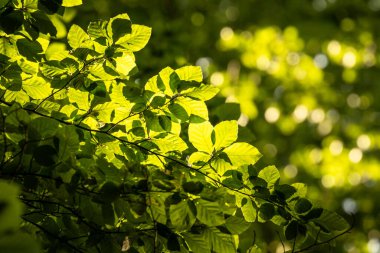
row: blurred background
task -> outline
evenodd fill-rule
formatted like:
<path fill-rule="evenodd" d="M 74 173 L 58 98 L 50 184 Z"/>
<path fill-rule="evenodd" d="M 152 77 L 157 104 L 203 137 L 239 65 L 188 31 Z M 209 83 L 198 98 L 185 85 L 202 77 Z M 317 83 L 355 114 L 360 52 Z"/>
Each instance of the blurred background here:
<path fill-rule="evenodd" d="M 255 145 L 264 155 L 257 167 L 274 164 L 281 170 L 283 183 L 302 182 L 309 186 L 309 197 L 329 209 L 336 210 L 341 214 L 355 213 L 356 221 L 354 231 L 336 240 L 336 246 L 329 252 L 370 253 L 380 253 L 380 89 L 380 54 L 377 48 L 380 41 L 380 0 L 273 0 L 269 1 L 237 0 L 87 0 L 83 6 L 67 10 L 62 20 L 55 20 L 63 27 L 70 21 L 85 27 L 89 21 L 100 18 L 107 18 L 127 11 L 134 23 L 147 25 L 153 28 L 152 38 L 146 48 L 136 54 L 137 61 L 140 71 L 135 77 L 143 84 L 150 77 L 166 66 L 176 68 L 188 64 L 201 66 L 205 76 L 205 81 L 219 87 L 221 91 L 218 97 L 209 102 L 212 123 L 235 118 L 242 127 L 238 137 Z M 266 234 L 265 228 L 260 236 L 265 239 L 268 252 L 284 252 L 279 237 L 275 234 Z M 65 34 L 59 34 L 54 49 L 65 46 L 58 41 Z M 311 252 L 328 252 L 328 245 Z"/>

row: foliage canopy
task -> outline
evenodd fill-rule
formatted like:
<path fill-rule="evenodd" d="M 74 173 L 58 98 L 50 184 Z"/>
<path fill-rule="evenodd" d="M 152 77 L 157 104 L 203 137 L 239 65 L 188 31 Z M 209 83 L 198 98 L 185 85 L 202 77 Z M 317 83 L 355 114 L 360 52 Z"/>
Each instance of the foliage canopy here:
<path fill-rule="evenodd" d="M 286 240 L 291 241 L 295 252 L 328 242 L 351 228 L 342 217 L 315 204 L 306 197 L 307 187 L 302 183 L 281 184 L 279 171 L 273 166 L 258 168 L 255 164 L 262 154 L 239 134 L 237 120 L 222 121 L 214 126 L 209 122 L 209 113 L 205 102 L 216 96 L 219 91 L 217 87 L 204 83 L 201 67 L 187 66 L 176 69 L 166 67 L 143 84 L 133 77 L 137 70 L 134 53 L 146 47 L 152 30 L 144 25 L 133 24 L 127 14 L 120 14 L 110 19 L 91 22 L 85 30 L 74 24 L 69 29 L 66 40 L 71 50 L 56 50 L 49 48 L 50 42 L 58 37 L 60 29 L 55 22 L 56 15 L 62 13 L 63 8 L 79 5 L 81 1 L 10 0 L 0 2 L 1 29 L 0 34 L 0 101 L 1 123 L 0 174 L 3 179 L 0 183 L 0 252 L 7 252 L 80 252 L 232 252 L 261 252 L 253 230 L 258 223 L 272 223 L 280 228 Z"/>

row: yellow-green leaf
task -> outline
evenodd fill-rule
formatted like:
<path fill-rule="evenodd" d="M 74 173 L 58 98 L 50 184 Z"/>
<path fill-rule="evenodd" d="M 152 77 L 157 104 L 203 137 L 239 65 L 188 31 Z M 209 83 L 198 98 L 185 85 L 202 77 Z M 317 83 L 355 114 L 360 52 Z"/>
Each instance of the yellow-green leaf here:
<path fill-rule="evenodd" d="M 232 165 L 237 166 L 245 165 L 254 164 L 258 161 L 261 156 L 260 152 L 253 146 L 247 143 L 239 142 L 237 142 L 226 148 L 225 148 L 223 152 L 227 154 L 228 157 L 232 164 Z"/>
<path fill-rule="evenodd" d="M 74 49 L 81 47 L 85 47 L 86 48 L 89 46 L 91 46 L 91 41 L 89 36 L 82 28 L 77 25 L 73 24 L 75 25 L 72 25 L 68 33 L 67 38 L 69 45 Z"/>
<path fill-rule="evenodd" d="M 138 51 L 145 47 L 149 40 L 151 35 L 151 28 L 146 26 L 133 24 L 132 26 L 132 30 L 131 34 L 127 34 L 122 37 L 118 40 L 117 40 L 116 44 L 118 44 L 129 50 L 134 51 L 132 52 Z"/>
<path fill-rule="evenodd" d="M 206 101 L 212 98 L 219 92 L 219 88 L 215 87 L 216 86 L 202 84 L 200 87 L 191 88 L 186 90 L 180 93 L 186 96 L 202 100 L 202 101 Z"/>
<path fill-rule="evenodd" d="M 214 127 L 215 135 L 215 142 L 214 146 L 215 150 L 219 150 L 230 145 L 234 142 L 235 142 L 238 136 L 238 126 L 237 121 L 232 120 L 234 121 L 224 121 L 218 124 Z"/>
<path fill-rule="evenodd" d="M 189 125 L 189 129 L 188 132 L 189 136 L 189 140 L 195 148 L 199 151 L 203 151 L 209 154 L 213 153 L 213 145 L 211 140 L 211 136 L 213 129 L 213 127 L 210 122 L 206 121 L 207 122 L 199 123 L 193 123 Z"/>
<path fill-rule="evenodd" d="M 203 80 L 203 76 L 201 67 L 197 66 L 187 66 L 180 68 L 175 71 L 178 75 L 181 80 L 188 81 L 193 81 L 200 82 Z"/>

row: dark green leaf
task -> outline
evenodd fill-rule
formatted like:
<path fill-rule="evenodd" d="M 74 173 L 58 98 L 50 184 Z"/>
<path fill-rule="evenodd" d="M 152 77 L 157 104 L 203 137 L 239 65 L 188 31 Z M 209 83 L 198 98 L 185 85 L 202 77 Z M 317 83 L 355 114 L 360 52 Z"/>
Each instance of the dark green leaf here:
<path fill-rule="evenodd" d="M 15 32 L 22 24 L 24 19 L 23 15 L 21 11 L 15 10 L 11 7 L 7 7 L 0 15 L 0 26 L 7 34 L 11 34 Z"/>
<path fill-rule="evenodd" d="M 182 184 L 184 191 L 193 194 L 197 194 L 201 193 L 204 187 L 204 186 L 201 182 L 197 181 L 189 181 L 191 182 L 186 182 Z"/>
<path fill-rule="evenodd" d="M 51 36 L 56 36 L 57 34 L 57 30 L 56 28 L 48 16 L 43 13 L 44 12 L 38 11 L 34 11 L 36 12 L 31 13 L 31 15 L 33 19 L 32 23 L 38 32 L 40 32 L 44 34 L 48 34 Z"/>
<path fill-rule="evenodd" d="M 181 247 L 180 246 L 180 242 L 179 244 L 178 238 L 176 234 L 172 233 L 169 237 L 168 239 L 167 246 L 168 250 L 173 251 L 180 251 Z"/>
<path fill-rule="evenodd" d="M 118 186 L 115 183 L 111 182 L 106 182 L 102 187 L 100 191 L 101 193 L 101 200 L 108 203 L 114 202 L 119 196 L 120 194 L 120 190 Z"/>
<path fill-rule="evenodd" d="M 304 198 L 300 198 L 296 203 L 295 207 L 295 211 L 300 214 L 303 213 L 307 212 L 308 211 L 312 208 L 312 203 L 308 200 Z"/>
<path fill-rule="evenodd" d="M 322 215 L 323 211 L 323 209 L 321 208 L 315 208 L 311 210 L 305 215 L 301 216 L 301 218 L 305 220 L 306 221 L 307 221 L 318 218 Z"/>
<path fill-rule="evenodd" d="M 43 51 L 42 46 L 36 41 L 30 41 L 26 39 L 18 39 L 16 43 L 19 53 L 26 58 L 31 61 L 38 61 L 42 58 L 41 54 Z"/>
<path fill-rule="evenodd" d="M 296 238 L 298 229 L 298 225 L 297 221 L 293 221 L 295 220 L 291 221 L 285 228 L 285 238 L 288 240 L 292 240 Z"/>
<path fill-rule="evenodd" d="M 253 223 L 246 222 L 243 218 L 235 216 L 230 216 L 230 217 L 226 219 L 226 226 L 229 231 L 233 234 L 240 234 L 247 230 L 250 226 Z"/>
<path fill-rule="evenodd" d="M 170 104 L 168 108 L 169 108 L 170 111 L 175 117 L 184 122 L 188 120 L 189 116 L 187 112 L 183 106 L 179 104 L 175 103 L 171 103 L 173 104 Z"/>
<path fill-rule="evenodd" d="M 261 205 L 259 209 L 259 217 L 265 221 L 269 220 L 274 216 L 275 212 L 275 208 L 274 208 L 273 204 L 269 203 L 265 203 Z"/>
<path fill-rule="evenodd" d="M 34 151 L 33 155 L 37 163 L 38 163 L 44 166 L 51 166 L 55 164 L 57 162 L 58 154 L 57 150 L 53 147 L 49 145 L 44 145 L 37 147 Z"/>
<path fill-rule="evenodd" d="M 57 12 L 58 12 L 59 9 L 62 3 L 62 0 L 39 0 L 38 3 L 38 8 L 43 10 L 49 13 L 49 14 L 53 14 Z"/>

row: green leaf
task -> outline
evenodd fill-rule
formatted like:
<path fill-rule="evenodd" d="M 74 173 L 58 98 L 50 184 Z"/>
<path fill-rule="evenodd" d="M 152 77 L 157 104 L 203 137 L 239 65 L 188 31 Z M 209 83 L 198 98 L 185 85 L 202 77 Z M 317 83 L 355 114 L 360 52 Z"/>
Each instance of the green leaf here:
<path fill-rule="evenodd" d="M 133 52 L 138 51 L 145 47 L 149 40 L 152 32 L 151 28 L 141 25 L 132 24 L 132 32 L 121 37 L 116 41 L 116 44 L 120 45 L 125 48 Z"/>
<path fill-rule="evenodd" d="M 0 26 L 7 34 L 11 34 L 15 32 L 23 24 L 24 18 L 22 11 L 16 11 L 12 8 L 6 8 L 6 12 L 1 13 L 0 18 Z"/>
<path fill-rule="evenodd" d="M 22 87 L 23 89 L 31 98 L 36 99 L 43 99 L 51 95 L 52 91 L 52 89 L 49 84 L 49 83 L 45 81 L 46 80 L 42 78 L 37 76 L 33 76 L 32 78 L 27 79 L 23 81 Z"/>
<path fill-rule="evenodd" d="M 82 0 L 62 0 L 62 6 L 66 7 L 70 7 L 77 6 L 82 4 Z"/>
<path fill-rule="evenodd" d="M 225 220 L 219 204 L 216 202 L 207 201 L 202 199 L 198 199 L 195 203 L 197 211 L 197 218 L 203 223 L 209 226 L 217 226 L 221 225 L 225 223 Z"/>
<path fill-rule="evenodd" d="M 189 140 L 195 148 L 199 151 L 203 151 L 209 154 L 213 153 L 213 145 L 211 140 L 211 136 L 213 129 L 213 127 L 210 122 L 206 121 L 207 122 L 199 123 L 191 123 L 189 126 L 188 132 L 189 136 Z"/>
<path fill-rule="evenodd" d="M 108 203 L 105 203 L 101 205 L 102 216 L 104 221 L 104 224 L 113 225 L 114 225 L 115 221 L 115 216 L 114 209 L 112 205 Z"/>
<path fill-rule="evenodd" d="M 219 230 L 218 229 L 213 227 L 208 227 L 204 232 L 208 242 L 211 243 L 213 251 L 219 253 L 236 253 L 235 239 L 232 235 L 223 233 Z"/>
<path fill-rule="evenodd" d="M 53 14 L 57 12 L 58 12 L 59 8 L 60 8 L 61 2 L 60 0 L 39 0 L 39 9 L 40 9 L 47 12 L 49 14 Z"/>
<path fill-rule="evenodd" d="M 246 253 L 262 253 L 262 251 L 257 245 L 253 245 L 255 246 L 250 247 Z"/>
<path fill-rule="evenodd" d="M 295 205 L 295 211 L 299 214 L 304 213 L 308 211 L 312 208 L 312 203 L 308 200 L 304 198 L 300 198 L 300 200 L 299 198 Z"/>
<path fill-rule="evenodd" d="M 183 151 L 187 149 L 188 148 L 186 143 L 178 136 L 174 134 L 169 133 L 164 136 L 166 137 L 154 139 L 151 141 L 153 142 L 158 146 L 162 153 L 166 153 L 172 151 Z"/>
<path fill-rule="evenodd" d="M 189 115 L 191 115 L 190 120 L 190 122 L 198 123 L 203 122 L 208 120 L 208 110 L 206 104 L 202 101 L 195 100 L 185 97 L 180 97 L 175 100 L 179 103 L 185 108 Z"/>
<path fill-rule="evenodd" d="M 40 69 L 43 75 L 48 78 L 52 78 L 59 77 L 67 73 L 67 71 L 63 65 L 58 61 L 49 61 L 41 64 Z"/>
<path fill-rule="evenodd" d="M 187 201 L 181 201 L 180 203 L 172 205 L 170 205 L 169 212 L 169 216 L 172 224 L 175 228 L 178 231 L 182 231 L 190 229 L 192 227 L 196 220 L 196 218 Z"/>
<path fill-rule="evenodd" d="M 99 196 L 102 202 L 109 203 L 116 201 L 119 197 L 120 196 L 120 192 L 119 188 L 114 182 L 108 181 L 104 183 L 100 190 L 100 196 Z"/>
<path fill-rule="evenodd" d="M 349 228 L 350 225 L 349 224 L 345 219 L 336 213 L 324 209 L 322 215 L 318 218 L 314 220 L 316 221 L 331 231 L 341 231 Z"/>
<path fill-rule="evenodd" d="M 278 170 L 275 166 L 267 166 L 259 172 L 258 176 L 266 181 L 268 185 L 268 188 L 272 188 L 278 181 L 280 178 L 280 174 Z"/>
<path fill-rule="evenodd" d="M 185 66 L 180 68 L 175 71 L 181 80 L 187 81 L 191 81 L 200 82 L 203 80 L 203 76 L 201 67 L 197 66 Z"/>
<path fill-rule="evenodd" d="M 296 198 L 292 198 L 293 199 L 289 200 L 289 197 L 290 199 L 296 193 L 296 189 L 293 187 L 289 185 L 285 184 L 280 185 L 276 184 L 274 188 L 274 194 L 282 201 L 287 201 L 285 200 L 291 201 Z M 264 181 L 266 182 L 265 179 Z M 268 186 L 268 183 L 267 184 Z"/>
<path fill-rule="evenodd" d="M 237 121 L 223 121 L 215 126 L 214 128 L 215 136 L 215 142 L 214 146 L 215 150 L 219 150 L 222 148 L 229 146 L 234 142 L 236 141 L 238 134 L 238 126 Z"/>
<path fill-rule="evenodd" d="M 87 32 L 90 37 L 94 39 L 101 38 L 107 38 L 106 29 L 107 22 L 103 21 L 96 21 L 94 22 L 90 22 L 90 23 L 87 29 Z"/>
<path fill-rule="evenodd" d="M 204 187 L 204 186 L 201 182 L 197 181 L 189 181 L 191 182 L 186 182 L 182 184 L 182 189 L 183 187 L 184 191 L 189 193 L 194 194 L 196 195 L 201 193 Z"/>
<path fill-rule="evenodd" d="M 206 241 L 204 234 L 197 234 L 185 233 L 181 235 L 184 237 L 184 238 L 187 244 L 191 250 L 191 252 L 197 253 L 201 253 L 210 252 L 212 246 L 211 243 L 212 242 Z"/>
<path fill-rule="evenodd" d="M 219 88 L 209 85 L 202 84 L 200 87 L 191 88 L 186 90 L 180 93 L 186 96 L 204 101 L 210 100 L 212 98 L 219 92 Z"/>
<path fill-rule="evenodd" d="M 120 14 L 110 19 L 107 25 L 107 30 L 108 36 L 112 39 L 114 43 L 124 36 L 130 34 L 131 30 L 131 22 L 129 17 L 128 14 L 124 13 L 125 14 Z"/>
<path fill-rule="evenodd" d="M 288 240 L 292 240 L 296 238 L 298 229 L 298 225 L 297 221 L 293 220 L 284 228 L 285 230 L 285 238 Z"/>
<path fill-rule="evenodd" d="M 232 165 L 237 166 L 254 164 L 258 161 L 261 156 L 260 152 L 254 147 L 251 145 L 246 143 L 238 142 L 237 142 L 226 148 L 223 151 L 228 157 L 232 164 Z"/>
<path fill-rule="evenodd" d="M 177 235 L 174 233 L 172 233 L 169 237 L 167 242 L 167 246 L 168 250 L 176 252 L 180 251 L 181 249 L 180 243 L 179 243 Z"/>
<path fill-rule="evenodd" d="M 249 222 L 255 222 L 256 220 L 257 212 L 250 199 L 246 199 L 246 201 L 244 205 L 242 205 L 241 210 L 241 211 L 243 214 L 245 220 Z"/>
<path fill-rule="evenodd" d="M 275 212 L 275 208 L 274 208 L 273 204 L 269 203 L 264 203 L 260 206 L 259 211 L 259 216 L 261 219 L 261 220 L 265 221 L 269 220 L 274 216 Z"/>
<path fill-rule="evenodd" d="M 151 97 L 149 101 L 149 105 L 154 108 L 158 108 L 163 106 L 164 105 L 166 101 L 166 97 L 165 94 L 161 93 L 157 93 L 155 94 Z"/>
<path fill-rule="evenodd" d="M 191 154 L 188 160 L 189 165 L 202 166 L 210 160 L 211 158 L 210 154 L 203 152 L 195 152 Z"/>
<path fill-rule="evenodd" d="M 169 96 L 173 96 L 177 93 L 177 89 L 180 82 L 180 80 L 178 76 L 174 70 L 169 67 L 167 67 L 162 70 L 159 73 L 156 80 L 155 79 L 156 84 L 155 84 L 158 89 L 162 91 L 164 91 L 165 94 Z"/>
<path fill-rule="evenodd" d="M 299 216 L 303 219 L 307 221 L 318 218 L 322 215 L 323 211 L 323 209 L 321 208 L 313 208 L 313 209 L 309 211 L 306 215 L 301 216 Z"/>
<path fill-rule="evenodd" d="M 242 218 L 235 216 L 230 216 L 230 217 L 226 219 L 226 224 L 225 224 L 228 230 L 233 234 L 240 234 L 244 232 L 250 227 L 251 223 L 247 222 Z"/>
<path fill-rule="evenodd" d="M 67 160 L 66 159 L 71 156 L 74 156 L 75 154 L 78 150 L 79 146 L 79 142 L 78 135 L 74 126 L 66 126 L 59 128 L 57 131 L 57 136 L 59 139 L 59 147 L 58 160 L 61 161 Z"/>
<path fill-rule="evenodd" d="M 67 38 L 69 45 L 74 49 L 76 49 L 80 47 L 84 47 L 86 48 L 90 46 L 91 46 L 90 38 L 88 34 L 80 27 L 79 26 L 74 24 L 75 25 L 72 25 L 68 33 Z"/>
<path fill-rule="evenodd" d="M 28 20 L 30 21 L 28 22 L 32 22 L 32 28 L 33 30 L 28 33 L 32 34 L 36 29 L 36 37 L 38 36 L 38 32 L 42 33 L 43 34 L 48 34 L 51 36 L 57 36 L 57 32 L 59 31 L 55 25 L 55 24 L 51 21 L 55 19 L 49 18 L 44 12 L 38 10 L 31 13 L 32 18 Z"/>
<path fill-rule="evenodd" d="M 306 185 L 302 183 L 295 183 L 291 185 L 292 187 L 296 189 L 296 193 L 293 195 L 301 197 L 305 197 L 307 193 L 307 185 Z"/>
<path fill-rule="evenodd" d="M 5 37 L 1 37 L 0 35 L 0 54 L 7 55 L 5 56 L 11 57 L 15 56 L 17 54 L 16 47 L 11 43 L 10 39 L 4 36 Z"/>
<path fill-rule="evenodd" d="M 186 122 L 188 120 L 189 116 L 188 112 L 186 110 L 182 104 L 178 103 L 173 103 L 168 106 L 169 111 L 178 119 L 182 122 Z"/>
<path fill-rule="evenodd" d="M 42 45 L 37 41 L 30 41 L 26 39 L 18 39 L 16 43 L 18 51 L 21 55 L 27 58 L 28 60 L 33 61 L 38 61 L 41 59 L 43 51 Z"/>
<path fill-rule="evenodd" d="M 34 150 L 33 155 L 37 163 L 44 166 L 50 166 L 54 165 L 57 161 L 57 150 L 53 147 L 49 145 L 43 145 L 38 147 Z"/>
<path fill-rule="evenodd" d="M 78 90 L 73 88 L 69 88 L 68 91 L 68 96 L 70 103 L 72 103 L 76 105 L 76 107 L 82 110 L 87 111 L 90 109 L 90 105 L 89 96 L 88 92 Z"/>
<path fill-rule="evenodd" d="M 57 130 L 58 126 L 58 122 L 52 119 L 43 117 L 39 117 L 34 119 L 30 122 L 28 130 L 28 134 L 29 138 L 33 139 L 48 138 L 53 137 L 55 134 Z"/>

